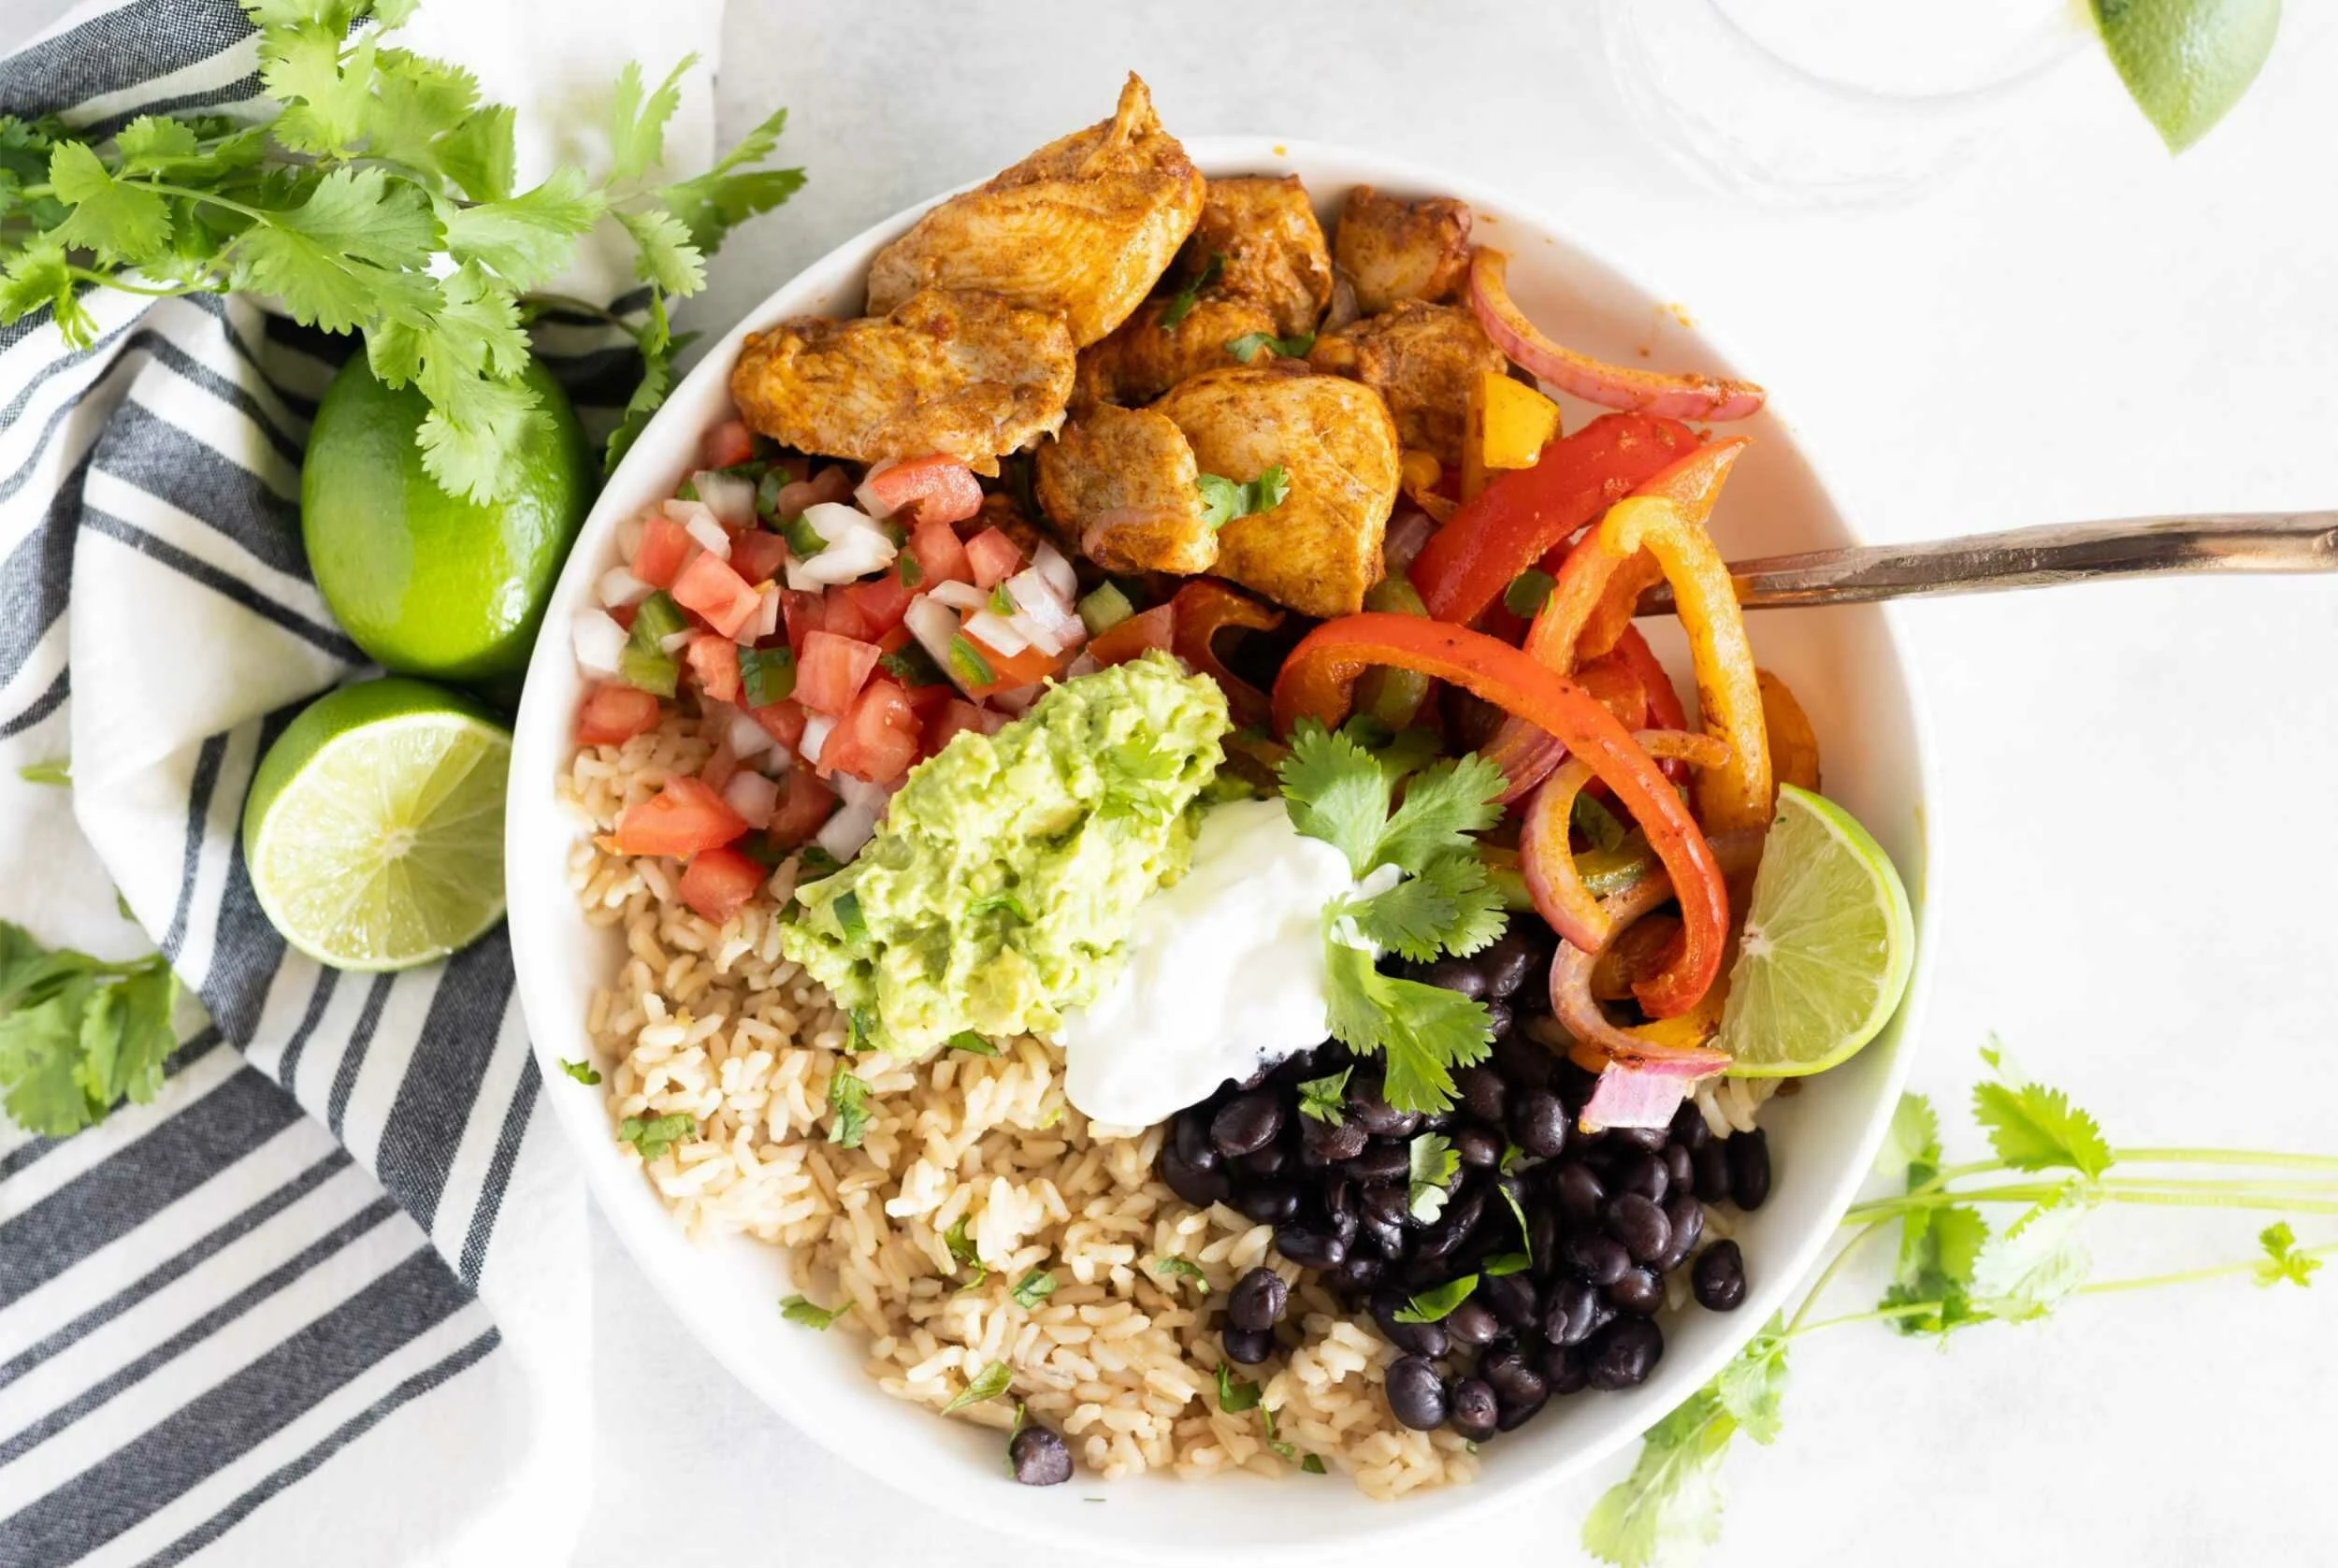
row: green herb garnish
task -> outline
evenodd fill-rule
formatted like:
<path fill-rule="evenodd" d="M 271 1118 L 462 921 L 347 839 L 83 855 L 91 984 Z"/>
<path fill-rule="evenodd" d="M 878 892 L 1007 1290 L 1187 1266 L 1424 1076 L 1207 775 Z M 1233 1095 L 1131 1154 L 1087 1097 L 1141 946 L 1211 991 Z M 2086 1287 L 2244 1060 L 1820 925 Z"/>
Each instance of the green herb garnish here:
<path fill-rule="evenodd" d="M 838 1071 L 830 1076 L 826 1103 L 834 1114 L 830 1137 L 830 1143 L 846 1149 L 860 1147 L 868 1120 L 866 1106 L 868 1084 L 851 1072 Z"/>
<path fill-rule="evenodd" d="M 1012 1383 L 1012 1369 L 1003 1361 L 987 1366 L 972 1379 L 964 1389 L 945 1404 L 943 1411 L 945 1415 L 995 1398 L 1006 1391 Z"/>
<path fill-rule="evenodd" d="M 743 697 L 746 707 L 758 710 L 787 699 L 794 691 L 799 672 L 794 651 L 783 645 L 765 649 L 741 647 L 739 657 Z"/>
<path fill-rule="evenodd" d="M 948 1047 L 980 1057 L 995 1057 L 1000 1054 L 997 1046 L 974 1030 L 961 1030 L 951 1036 L 947 1043 Z"/>
<path fill-rule="evenodd" d="M 1229 1365 L 1221 1360 L 1217 1369 L 1218 1398 L 1220 1410 L 1228 1414 L 1240 1414 L 1254 1408 L 1259 1403 L 1261 1388 L 1257 1383 L 1234 1377 Z"/>
<path fill-rule="evenodd" d="M 1411 1298 L 1393 1314 L 1396 1321 L 1414 1324 L 1437 1322 L 1447 1316 L 1473 1292 L 1479 1275 L 1473 1273 L 1461 1276 L 1442 1286 Z"/>
<path fill-rule="evenodd" d="M 177 978 L 161 954 L 123 963 L 107 962 L 79 952 L 46 949 L 22 927 L 0 920 L 0 1102 L 19 1127 L 42 1137 L 62 1138 L 106 1118 L 118 1100 L 151 1102 L 163 1082 L 163 1065 L 178 1044 L 172 1019 L 178 998 Z"/>
<path fill-rule="evenodd" d="M 1051 1272 L 1045 1269 L 1033 1268 L 1010 1289 L 1010 1299 L 1017 1305 L 1027 1310 L 1034 1310 L 1056 1290 L 1058 1283 Z"/>
<path fill-rule="evenodd" d="M 698 1128 L 695 1119 L 686 1114 L 673 1113 L 651 1118 L 628 1116 L 620 1121 L 618 1141 L 633 1144 L 645 1161 L 654 1161 L 667 1153 L 672 1145 L 692 1136 Z"/>
<path fill-rule="evenodd" d="M 1277 337 L 1263 331 L 1254 331 L 1229 340 L 1225 346 L 1228 352 L 1239 361 L 1247 365 L 1255 363 L 1261 351 L 1268 349 L 1280 357 L 1298 358 L 1307 355 L 1316 340 L 1316 334 L 1304 332 L 1288 337 Z"/>
<path fill-rule="evenodd" d="M 1333 1075 L 1302 1082 L 1299 1086 L 1299 1112 L 1304 1115 L 1335 1126 L 1344 1124 L 1344 1092 L 1353 1070 L 1352 1065 Z"/>
<path fill-rule="evenodd" d="M 960 1287 L 961 1291 L 978 1287 L 987 1278 L 988 1267 L 980 1261 L 975 1244 L 970 1236 L 967 1217 L 960 1216 L 945 1233 L 944 1240 L 948 1256 L 962 1269 L 972 1269 L 972 1274 L 962 1282 Z"/>
<path fill-rule="evenodd" d="M 1288 471 L 1278 464 L 1263 471 L 1256 479 L 1246 483 L 1205 472 L 1197 476 L 1196 484 L 1205 503 L 1204 521 L 1214 532 L 1234 520 L 1273 510 L 1287 497 L 1289 487 Z"/>
<path fill-rule="evenodd" d="M 871 939 L 857 891 L 846 890 L 832 901 L 830 911 L 838 924 L 846 942 L 860 945 L 867 945 Z"/>
<path fill-rule="evenodd" d="M 1501 1277 L 1525 1272 L 1533 1266 L 1531 1258 L 1523 1252 L 1512 1252 L 1490 1256 L 1481 1266 L 1479 1272 L 1483 1277 Z"/>
<path fill-rule="evenodd" d="M 573 1080 L 587 1086 L 598 1086 L 603 1081 L 600 1072 L 586 1060 L 572 1061 L 562 1059 L 560 1063 L 563 1072 Z"/>
<path fill-rule="evenodd" d="M 1193 1282 L 1199 1293 L 1205 1295 L 1209 1293 L 1210 1287 L 1205 1272 L 1191 1260 L 1177 1257 L 1162 1257 L 1152 1259 L 1152 1266 L 1158 1274 L 1189 1279 Z"/>
<path fill-rule="evenodd" d="M 1446 1138 L 1433 1133 L 1423 1133 L 1413 1138 L 1408 1144 L 1409 1169 L 1407 1187 L 1407 1208 L 1414 1220 L 1426 1224 L 1437 1219 L 1450 1197 L 1450 1186 L 1458 1171 L 1460 1156 Z"/>
<path fill-rule="evenodd" d="M 1194 308 L 1203 293 L 1218 281 L 1224 268 L 1225 258 L 1222 253 L 1212 253 L 1201 273 L 1172 295 L 1160 319 L 1160 326 L 1164 332 L 1174 330 Z"/>
<path fill-rule="evenodd" d="M 916 688 L 945 684 L 949 679 L 921 644 L 912 641 L 892 652 L 883 655 L 878 661 L 879 669 L 906 686 Z"/>
<path fill-rule="evenodd" d="M 37 785 L 69 787 L 71 782 L 69 765 L 66 760 L 58 759 L 29 764 L 19 769 L 18 775 L 22 782 Z"/>
<path fill-rule="evenodd" d="M 823 1331 L 850 1309 L 847 1304 L 832 1309 L 822 1309 L 801 1295 L 790 1295 L 782 1301 L 784 1319 Z"/>

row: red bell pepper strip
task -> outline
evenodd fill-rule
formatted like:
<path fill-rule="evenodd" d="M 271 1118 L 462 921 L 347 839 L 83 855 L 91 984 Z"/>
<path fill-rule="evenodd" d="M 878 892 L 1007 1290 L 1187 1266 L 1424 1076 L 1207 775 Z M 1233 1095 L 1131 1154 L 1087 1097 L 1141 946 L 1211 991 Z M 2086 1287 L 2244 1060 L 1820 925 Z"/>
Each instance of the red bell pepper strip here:
<path fill-rule="evenodd" d="M 1577 683 L 1505 643 L 1466 628 L 1399 614 L 1369 611 L 1324 623 L 1307 635 L 1288 656 L 1275 685 L 1273 707 L 1276 725 L 1286 737 L 1302 717 L 1336 726 L 1348 715 L 1356 679 L 1368 666 L 1393 665 L 1456 683 L 1553 735 L 1613 792 L 1624 810 L 1639 824 L 1678 891 L 1686 939 L 1677 961 L 1650 982 L 1638 1000 L 1652 1016 L 1673 1016 L 1693 1008 L 1717 978 L 1728 931 L 1727 892 L 1710 847 L 1685 805 L 1648 755 L 1608 711 Z"/>
<path fill-rule="evenodd" d="M 1218 634 L 1231 628 L 1271 630 L 1282 624 L 1283 612 L 1264 606 L 1211 580 L 1199 578 L 1182 586 L 1172 601 L 1176 612 L 1172 650 L 1191 668 L 1213 678 L 1224 691 L 1236 726 L 1263 724 L 1270 714 L 1267 695 L 1228 669 L 1215 650 Z"/>
<path fill-rule="evenodd" d="M 1568 837 L 1576 799 L 1592 776 L 1590 768 L 1572 756 L 1537 792 L 1523 813 L 1519 847 L 1520 870 L 1538 914 L 1565 940 L 1592 954 L 1603 953 L 1617 933 L 1614 917 L 1585 882 L 1575 862 Z M 1682 758 L 1710 769 L 1726 761 L 1728 747 L 1710 737 L 1684 730 L 1636 732 L 1632 740 L 1651 755 Z"/>
<path fill-rule="evenodd" d="M 1638 413 L 1606 414 L 1546 447 L 1535 467 L 1503 472 L 1428 540 L 1409 573 L 1433 619 L 1468 625 L 1495 603 L 1518 575 L 1595 520 L 1610 506 L 1697 446 L 1696 434 L 1677 421 Z"/>

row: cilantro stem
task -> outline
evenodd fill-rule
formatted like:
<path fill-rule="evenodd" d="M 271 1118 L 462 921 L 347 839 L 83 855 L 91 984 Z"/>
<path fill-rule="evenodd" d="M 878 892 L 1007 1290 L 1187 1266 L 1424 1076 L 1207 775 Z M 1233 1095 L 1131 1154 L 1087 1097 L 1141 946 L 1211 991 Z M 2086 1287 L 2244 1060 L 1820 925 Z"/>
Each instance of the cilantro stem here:
<path fill-rule="evenodd" d="M 280 212 L 254 207 L 221 196 L 211 192 L 157 181 L 139 181 L 146 188 L 157 194 L 173 195 L 223 208 L 247 217 L 256 223 L 273 223 L 283 215 Z"/>
<path fill-rule="evenodd" d="M 623 317 L 606 307 L 576 296 L 531 290 L 523 299 L 523 303 L 540 309 L 555 309 L 600 320 L 630 335 L 635 332 L 635 327 Z"/>
<path fill-rule="evenodd" d="M 1804 1321 L 1828 1286 L 1853 1255 L 1863 1249 L 1866 1244 L 1889 1228 L 1896 1216 L 1886 1216 L 1870 1222 L 1838 1251 L 1814 1279 L 1795 1314 L 1786 1325 L 1783 1333 L 1790 1338 L 1804 1331 Z"/>
<path fill-rule="evenodd" d="M 2190 1164 L 2222 1164 L 2338 1172 L 2338 1157 L 2235 1149 L 2166 1147 L 2138 1147 L 2114 1150 L 2114 1161 L 2121 1163 Z"/>
<path fill-rule="evenodd" d="M 144 287 L 122 281 L 121 277 L 74 266 L 68 269 L 73 279 L 123 293 L 156 298 L 179 297 L 195 293 L 220 293 L 220 284 L 212 280 L 170 287 Z"/>
<path fill-rule="evenodd" d="M 2162 1184 L 2127 1185 L 2117 1181 L 2101 1181 L 2102 1197 L 2109 1202 L 2152 1206 L 2213 1208 L 2283 1213 L 2338 1214 L 2338 1201 L 2277 1192 L 2261 1195 L 2230 1195 L 2190 1187 L 2173 1191 Z M 2021 1184 L 1956 1192 L 1930 1191 L 1854 1204 L 1845 1214 L 1846 1224 L 1900 1216 L 1909 1210 L 1971 1202 L 2043 1202 L 2059 1196 L 2063 1189 L 2059 1184 Z"/>

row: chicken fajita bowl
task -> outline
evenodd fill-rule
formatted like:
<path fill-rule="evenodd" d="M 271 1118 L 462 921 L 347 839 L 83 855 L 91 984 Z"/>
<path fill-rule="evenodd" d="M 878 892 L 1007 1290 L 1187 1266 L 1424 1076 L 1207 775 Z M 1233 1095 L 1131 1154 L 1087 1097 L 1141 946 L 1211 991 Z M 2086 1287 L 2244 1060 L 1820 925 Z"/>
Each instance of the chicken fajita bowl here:
<path fill-rule="evenodd" d="M 1133 78 L 1112 117 L 840 250 L 711 351 L 612 482 L 565 577 L 520 722 L 509 861 L 519 976 L 551 1100 L 620 1231 L 686 1321 L 750 1387 L 844 1454 L 998 1524 L 1127 1550 L 1194 1542 L 1174 1482 L 1242 1473 L 1205 1532 L 1260 1547 L 1429 1522 L 1494 1488 L 1563 1474 L 1622 1442 L 1697 1385 L 1769 1312 L 1856 1183 L 1896 1086 L 1918 936 L 1895 868 L 1917 869 L 1917 722 L 1885 616 L 1745 623 L 1718 554 L 1820 545 L 1842 529 L 1783 429 L 1676 311 L 1466 182 L 1306 148 L 1176 140 Z M 1688 611 L 1634 616 L 1661 580 Z"/>

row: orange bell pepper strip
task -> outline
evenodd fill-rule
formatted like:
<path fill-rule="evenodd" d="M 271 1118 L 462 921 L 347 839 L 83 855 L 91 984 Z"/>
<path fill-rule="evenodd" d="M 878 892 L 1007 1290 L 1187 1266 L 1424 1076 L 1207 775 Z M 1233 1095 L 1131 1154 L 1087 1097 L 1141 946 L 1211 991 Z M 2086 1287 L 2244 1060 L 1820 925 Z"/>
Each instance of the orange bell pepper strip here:
<path fill-rule="evenodd" d="M 1613 504 L 1696 447 L 1696 434 L 1677 421 L 1638 413 L 1610 413 L 1548 445 L 1534 467 L 1503 472 L 1463 506 L 1422 549 L 1410 572 L 1433 619 L 1468 625 L 1494 604 L 1521 572 L 1537 563 Z"/>
<path fill-rule="evenodd" d="M 1199 579 L 1187 583 L 1174 597 L 1173 652 L 1196 671 L 1208 675 L 1223 688 L 1237 726 L 1265 723 L 1270 713 L 1267 695 L 1231 671 L 1216 651 L 1217 636 L 1228 629 L 1273 630 L 1282 623 L 1284 612 L 1267 607 L 1212 580 Z"/>
<path fill-rule="evenodd" d="M 1584 881 L 1570 848 L 1569 835 L 1575 800 L 1591 779 L 1593 770 L 1578 757 L 1570 757 L 1537 791 L 1523 814 L 1519 847 L 1520 870 L 1537 912 L 1563 938 L 1589 954 L 1603 954 L 1617 934 L 1614 917 Z M 1668 729 L 1634 733 L 1633 741 L 1651 755 L 1681 758 L 1706 769 L 1725 765 L 1728 748 L 1710 736 Z"/>
<path fill-rule="evenodd" d="M 1680 796 L 1621 724 L 1577 683 L 1495 639 L 1460 626 L 1398 614 L 1369 611 L 1324 623 L 1304 638 L 1286 659 L 1272 696 L 1275 723 L 1286 737 L 1303 717 L 1335 726 L 1347 717 L 1356 679 L 1370 666 L 1394 665 L 1459 685 L 1554 736 L 1612 791 L 1621 808 L 1638 823 L 1677 889 L 1685 934 L 1680 956 L 1640 995 L 1641 1007 L 1654 1017 L 1687 1013 L 1716 981 L 1729 923 L 1726 887 L 1710 846 Z"/>

